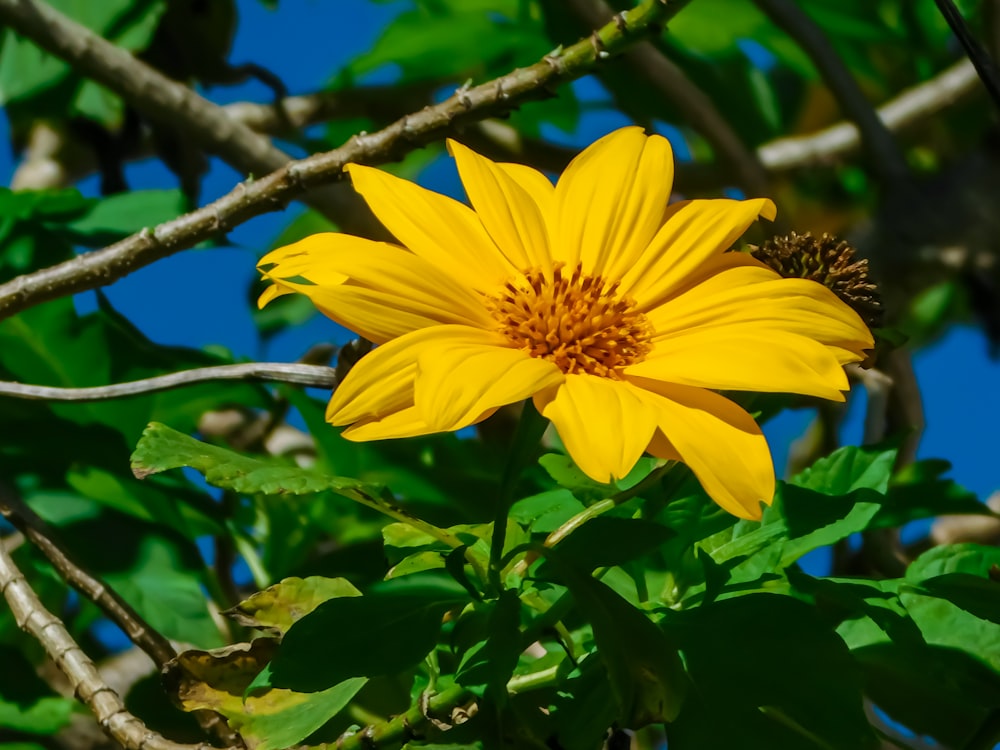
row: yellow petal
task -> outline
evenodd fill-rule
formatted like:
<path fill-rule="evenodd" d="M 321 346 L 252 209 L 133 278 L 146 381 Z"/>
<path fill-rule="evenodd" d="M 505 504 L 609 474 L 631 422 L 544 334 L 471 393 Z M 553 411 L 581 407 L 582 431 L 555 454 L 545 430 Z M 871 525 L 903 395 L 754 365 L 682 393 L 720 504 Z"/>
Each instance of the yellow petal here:
<path fill-rule="evenodd" d="M 616 131 L 595 142 L 572 161 L 558 181 L 555 192 L 556 232 L 553 238 L 552 257 L 574 267 L 580 261 L 585 273 L 615 279 L 635 262 L 659 229 L 671 191 L 673 176 L 673 158 L 669 141 L 657 135 L 646 136 L 639 127 L 628 127 Z"/>
<path fill-rule="evenodd" d="M 469 289 L 491 290 L 516 274 L 516 270 L 497 248 L 474 212 L 463 204 L 377 169 L 352 164 L 347 167 L 355 189 L 360 193 L 376 216 L 401 244 L 436 267 L 443 273 L 450 275 Z"/>
<path fill-rule="evenodd" d="M 670 461 L 684 462 L 682 458 L 676 449 L 659 428 L 657 428 L 646 450 L 654 457 Z"/>
<path fill-rule="evenodd" d="M 355 442 L 420 436 L 437 432 L 420 419 L 415 407 L 411 406 L 381 417 L 363 420 L 347 428 L 342 433 L 342 437 Z"/>
<path fill-rule="evenodd" d="M 649 444 L 656 428 L 656 413 L 645 402 L 644 394 L 628 383 L 589 375 L 567 375 L 562 385 L 539 394 L 535 399 L 535 405 L 544 416 L 552 421 L 568 453 L 583 472 L 596 481 L 607 483 L 626 476 Z"/>
<path fill-rule="evenodd" d="M 495 165 L 510 178 L 517 182 L 520 187 L 531 196 L 534 202 L 548 222 L 553 215 L 555 188 L 553 184 L 547 176 L 535 169 L 525 165 L 513 163 L 499 163 Z"/>
<path fill-rule="evenodd" d="M 540 207 L 529 192 L 514 178 L 497 164 L 455 141 L 449 139 L 448 147 L 456 162 L 460 176 L 471 203 L 485 228 L 501 251 L 518 269 L 551 268 L 548 249 L 549 239 L 544 217 Z M 538 173 L 542 180 L 548 180 Z"/>
<path fill-rule="evenodd" d="M 873 346 L 871 333 L 857 314 L 826 287 L 809 280 L 776 278 L 764 270 L 751 267 L 729 269 L 712 277 L 646 313 L 647 318 L 655 330 L 654 342 L 702 328 L 721 328 L 732 325 L 750 324 L 760 329 L 776 329 L 810 338 L 853 354 L 853 359 L 845 360 L 840 352 L 841 362 L 863 359 L 863 350 Z"/>
<path fill-rule="evenodd" d="M 379 343 L 419 328 L 443 324 L 462 324 L 474 326 L 489 326 L 493 323 L 479 297 L 431 264 L 403 248 L 342 234 L 321 233 L 274 251 L 261 259 L 260 266 L 269 269 L 263 273 L 282 290 L 260 298 L 265 303 L 274 296 L 292 291 L 304 294 L 325 314 L 343 326 Z"/>
<path fill-rule="evenodd" d="M 738 324 L 687 331 L 659 340 L 645 360 L 626 369 L 626 375 L 713 389 L 789 393 L 815 396 L 837 401 L 845 400 L 842 392 L 850 388 L 843 368 L 832 351 L 817 341 L 779 329 L 762 327 L 755 324 Z"/>
<path fill-rule="evenodd" d="M 421 418 L 437 430 L 448 431 L 461 429 L 477 421 L 486 410 L 521 401 L 541 390 L 560 383 L 565 376 L 555 364 L 510 347 L 508 341 L 498 334 L 482 331 L 478 340 L 441 340 L 424 348 L 418 360 L 418 372 L 415 390 L 415 403 Z"/>
<path fill-rule="evenodd" d="M 659 428 L 697 478 L 709 496 L 724 509 L 740 518 L 757 519 L 761 517 L 760 502 L 770 504 L 773 500 L 775 481 L 772 458 L 765 438 L 753 419 L 741 408 L 722 396 L 707 390 L 630 377 L 630 382 L 650 392 L 647 401 L 657 413 Z"/>
<path fill-rule="evenodd" d="M 414 404 L 414 384 L 417 373 L 417 360 L 425 347 L 437 344 L 448 346 L 480 341 L 483 331 L 461 326 L 436 326 L 417 330 L 380 345 L 358 361 L 334 392 L 326 412 L 326 419 L 334 425 L 345 425 L 363 419 L 377 419 Z"/>
<path fill-rule="evenodd" d="M 274 282 L 271 286 L 266 287 L 258 299 L 258 308 L 262 309 L 274 299 L 281 296 L 295 293 L 295 290 L 283 285 L 278 282 Z"/>
<path fill-rule="evenodd" d="M 642 255 L 622 270 L 622 293 L 632 296 L 642 309 L 648 309 L 662 302 L 688 283 L 691 277 L 698 273 L 702 265 L 731 248 L 734 243 L 759 216 L 774 218 L 775 206 L 769 199 L 755 199 L 743 201 L 724 199 L 695 200 L 674 204 L 667 213 L 665 222 L 649 243 Z"/>

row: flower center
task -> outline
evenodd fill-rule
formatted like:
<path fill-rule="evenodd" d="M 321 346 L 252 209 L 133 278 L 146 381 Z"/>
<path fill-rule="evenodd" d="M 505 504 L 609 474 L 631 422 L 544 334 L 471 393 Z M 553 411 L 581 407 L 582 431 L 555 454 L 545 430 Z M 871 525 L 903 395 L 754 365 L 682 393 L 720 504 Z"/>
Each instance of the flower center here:
<path fill-rule="evenodd" d="M 616 294 L 619 282 L 609 283 L 601 277 L 585 275 L 578 264 L 571 274 L 564 274 L 562 266 L 557 266 L 550 276 L 537 269 L 526 272 L 523 279 L 508 282 L 501 293 L 486 298 L 487 307 L 499 324 L 499 329 L 515 346 L 531 355 L 552 361 L 565 373 L 584 373 L 619 379 L 623 368 L 641 361 L 651 349 L 650 338 L 652 330 L 644 315 L 636 310 L 633 300 Z"/>

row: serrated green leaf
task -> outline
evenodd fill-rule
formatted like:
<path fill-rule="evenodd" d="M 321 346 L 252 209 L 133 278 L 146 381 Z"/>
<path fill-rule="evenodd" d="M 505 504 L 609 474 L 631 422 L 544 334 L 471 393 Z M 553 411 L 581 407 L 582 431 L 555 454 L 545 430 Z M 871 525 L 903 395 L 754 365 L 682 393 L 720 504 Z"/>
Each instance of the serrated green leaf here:
<path fill-rule="evenodd" d="M 374 498 L 379 489 L 355 480 L 324 475 L 292 465 L 246 457 L 229 450 L 201 442 L 159 423 L 151 423 L 144 432 L 132 456 L 131 463 L 133 472 L 139 479 L 170 469 L 189 467 L 201 472 L 210 484 L 244 494 L 306 494 L 329 491 L 352 496 L 352 492 L 372 492 Z"/>

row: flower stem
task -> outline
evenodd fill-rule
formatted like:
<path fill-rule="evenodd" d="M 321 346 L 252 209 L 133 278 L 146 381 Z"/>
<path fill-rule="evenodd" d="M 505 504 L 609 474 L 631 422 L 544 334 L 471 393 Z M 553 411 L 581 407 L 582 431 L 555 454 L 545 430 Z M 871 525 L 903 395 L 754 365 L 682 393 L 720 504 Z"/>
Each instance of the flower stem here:
<path fill-rule="evenodd" d="M 549 422 L 537 410 L 529 399 L 524 404 L 520 419 L 514 435 L 511 449 L 501 482 L 492 532 L 489 566 L 489 584 L 497 593 L 504 588 L 501 579 L 502 559 L 506 538 L 507 520 L 517 482 L 523 469 L 533 455 Z"/>
<path fill-rule="evenodd" d="M 554 547 L 588 521 L 624 503 L 660 482 L 667 472 L 677 463 L 669 460 L 668 462 L 652 471 L 642 480 L 632 487 L 593 504 L 569 519 L 548 535 L 543 543 L 544 547 L 549 548 Z M 522 577 L 528 568 L 539 556 L 539 552 L 529 552 L 512 568 L 512 573 Z"/>

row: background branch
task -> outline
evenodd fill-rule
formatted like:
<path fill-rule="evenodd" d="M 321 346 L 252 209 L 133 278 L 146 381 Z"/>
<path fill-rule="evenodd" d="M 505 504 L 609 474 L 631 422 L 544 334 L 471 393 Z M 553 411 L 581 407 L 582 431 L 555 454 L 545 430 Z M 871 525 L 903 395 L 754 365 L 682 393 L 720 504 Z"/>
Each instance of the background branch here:
<path fill-rule="evenodd" d="M 138 718 L 127 711 L 121 698 L 102 678 L 93 662 L 72 638 L 61 621 L 46 609 L 17 567 L 4 545 L 0 542 L 0 590 L 7 602 L 19 627 L 36 639 L 59 670 L 67 677 L 78 699 L 88 706 L 106 733 L 128 750 L 211 750 L 212 746 L 203 743 L 192 745 L 176 743 L 151 730 Z"/>
<path fill-rule="evenodd" d="M 288 201 L 309 189 L 341 178 L 346 163 L 378 164 L 402 158 L 409 151 L 441 137 L 465 123 L 504 113 L 531 99 L 547 96 L 551 87 L 582 75 L 601 59 L 618 53 L 658 26 L 663 25 L 691 0 L 647 0 L 629 12 L 619 14 L 590 38 L 551 53 L 537 63 L 475 87 L 460 89 L 445 101 L 402 118 L 377 133 L 356 136 L 340 148 L 287 164 L 264 177 L 239 184 L 234 190 L 209 205 L 152 229 L 147 229 L 106 248 L 16 278 L 0 286 L 0 320 L 47 300 L 109 284 L 141 267 L 230 229 L 262 213 L 282 209 Z M 3 5 L 19 5 L 30 0 L 0 0 Z"/>
<path fill-rule="evenodd" d="M 847 118 L 854 122 L 860 133 L 862 144 L 874 170 L 884 185 L 893 186 L 908 180 L 910 171 L 900 148 L 891 133 L 878 116 L 820 26 L 793 0 L 755 0 L 756 4 L 776 25 L 787 33 L 811 59 Z"/>
<path fill-rule="evenodd" d="M 663 97 L 676 103 L 687 119 L 712 147 L 720 159 L 732 168 L 736 183 L 750 195 L 761 196 L 770 194 L 769 176 L 752 149 L 748 148 L 705 93 L 685 74 L 683 70 L 667 57 L 650 41 L 636 43 L 621 55 L 634 75 L 646 79 Z M 609 21 L 614 15 L 611 7 L 603 0 L 565 0 L 567 10 L 585 25 L 593 29 Z"/>
<path fill-rule="evenodd" d="M 333 120 L 366 116 L 379 123 L 391 122 L 407 112 L 416 111 L 429 102 L 433 91 L 444 85 L 446 81 L 420 81 L 399 86 L 377 86 L 357 88 L 346 91 L 324 91 L 286 97 L 274 103 L 236 102 L 220 107 L 228 117 L 258 133 L 278 136 L 291 134 L 298 129 Z M 32 125 L 25 151 L 26 156 L 17 167 L 11 181 L 12 190 L 41 189 L 67 186 L 98 168 L 94 150 L 49 122 L 42 121 Z M 154 144 L 150 138 L 146 138 L 125 156 L 129 159 L 140 159 L 155 154 Z"/>
<path fill-rule="evenodd" d="M 962 45 L 997 108 L 1000 109 L 1000 71 L 982 44 L 972 35 L 959 10 L 951 0 L 935 0 L 937 7 L 946 20 L 949 26 Z"/>
<path fill-rule="evenodd" d="M 335 368 L 320 365 L 253 362 L 197 368 L 114 385 L 77 388 L 57 387 L 0 381 L 0 395 L 31 400 L 85 402 L 111 399 L 146 393 L 156 392 L 203 382 L 227 380 L 282 382 L 306 386 L 334 389 L 338 381 Z"/>

